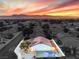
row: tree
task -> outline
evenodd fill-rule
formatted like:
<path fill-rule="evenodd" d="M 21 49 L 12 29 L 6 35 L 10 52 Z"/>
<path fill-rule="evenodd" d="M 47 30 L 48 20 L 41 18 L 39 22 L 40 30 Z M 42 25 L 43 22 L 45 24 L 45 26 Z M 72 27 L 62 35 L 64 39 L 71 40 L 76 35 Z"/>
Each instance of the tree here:
<path fill-rule="evenodd" d="M 22 49 L 26 52 L 28 52 L 29 47 L 30 43 L 29 41 L 25 41 L 25 40 L 21 43 L 20 48 Z"/>

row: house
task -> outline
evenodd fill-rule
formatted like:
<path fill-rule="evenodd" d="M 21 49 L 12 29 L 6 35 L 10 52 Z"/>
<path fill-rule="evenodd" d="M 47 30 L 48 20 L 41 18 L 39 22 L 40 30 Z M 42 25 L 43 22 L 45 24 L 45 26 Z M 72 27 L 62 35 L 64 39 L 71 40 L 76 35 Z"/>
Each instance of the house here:
<path fill-rule="evenodd" d="M 37 58 L 46 58 L 51 57 L 49 58 L 54 57 L 62 57 L 60 56 L 61 54 L 58 49 L 55 45 L 56 44 L 54 44 L 48 39 L 44 37 L 40 36 L 35 38 L 33 38 L 35 39 L 31 42 L 30 47 L 34 53 L 34 54 L 36 57 Z"/>
<path fill-rule="evenodd" d="M 44 37 L 40 36 L 37 37 L 32 39 L 31 44 L 30 43 L 28 50 L 30 51 L 28 53 L 22 52 L 21 47 L 20 49 L 20 44 L 24 41 L 22 40 L 16 48 L 14 52 L 15 52 L 18 57 L 18 59 L 24 59 L 22 58 L 27 59 L 33 59 L 34 56 L 36 59 L 46 58 L 47 59 L 51 58 L 50 59 L 54 58 L 53 59 L 57 57 L 63 59 L 61 58 L 66 56 L 64 54 L 59 47 L 52 38 L 52 40 L 50 40 Z"/>

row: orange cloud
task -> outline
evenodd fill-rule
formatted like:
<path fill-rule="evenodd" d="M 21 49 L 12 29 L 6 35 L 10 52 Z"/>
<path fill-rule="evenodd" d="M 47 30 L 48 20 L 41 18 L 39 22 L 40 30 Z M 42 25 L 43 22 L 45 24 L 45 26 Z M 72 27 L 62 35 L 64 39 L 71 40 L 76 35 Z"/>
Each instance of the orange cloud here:
<path fill-rule="evenodd" d="M 57 16 L 79 16 L 79 4 L 76 4 L 66 5 L 59 8 L 60 7 L 56 8 L 58 7 L 54 8 L 52 7 L 48 8 L 45 8 L 48 6 L 44 5 L 45 4 L 49 4 L 46 2 L 43 4 L 43 3 L 33 4 L 32 4 L 29 6 L 25 7 L 21 7 L 11 8 L 4 13 L 4 15 L 9 15 L 18 14 L 31 15 L 44 15 Z"/>

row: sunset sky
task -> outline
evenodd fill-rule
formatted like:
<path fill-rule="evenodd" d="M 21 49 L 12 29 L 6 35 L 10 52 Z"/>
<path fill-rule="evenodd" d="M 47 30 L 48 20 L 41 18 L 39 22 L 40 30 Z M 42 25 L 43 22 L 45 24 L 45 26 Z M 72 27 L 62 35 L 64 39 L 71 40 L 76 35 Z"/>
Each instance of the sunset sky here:
<path fill-rule="evenodd" d="M 18 14 L 31 15 L 42 15 L 57 16 L 79 16 L 79 0 L 0 0 L 0 15 L 2 16 L 4 16 L 2 15 L 7 16 L 15 14 L 20 15 Z"/>

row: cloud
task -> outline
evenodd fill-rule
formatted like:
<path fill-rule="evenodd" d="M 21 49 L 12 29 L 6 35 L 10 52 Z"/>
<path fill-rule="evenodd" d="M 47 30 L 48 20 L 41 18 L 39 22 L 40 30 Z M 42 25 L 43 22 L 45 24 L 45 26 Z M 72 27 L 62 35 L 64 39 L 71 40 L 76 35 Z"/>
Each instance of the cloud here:
<path fill-rule="evenodd" d="M 72 14 L 75 15 L 79 15 L 77 12 L 76 14 L 76 11 L 79 12 L 78 9 L 79 11 L 78 5 L 79 7 L 79 0 L 0 0 L 1 4 L 0 2 L 0 8 L 1 12 L 0 13 L 4 14 L 5 15 L 21 14 L 34 15 L 53 15 L 54 16 L 55 15 L 56 17 L 55 13 L 59 15 L 59 13 L 61 17 L 63 12 L 65 13 L 63 14 L 69 15 L 71 14 L 65 14 L 68 13 L 72 12 L 71 16 Z"/>

